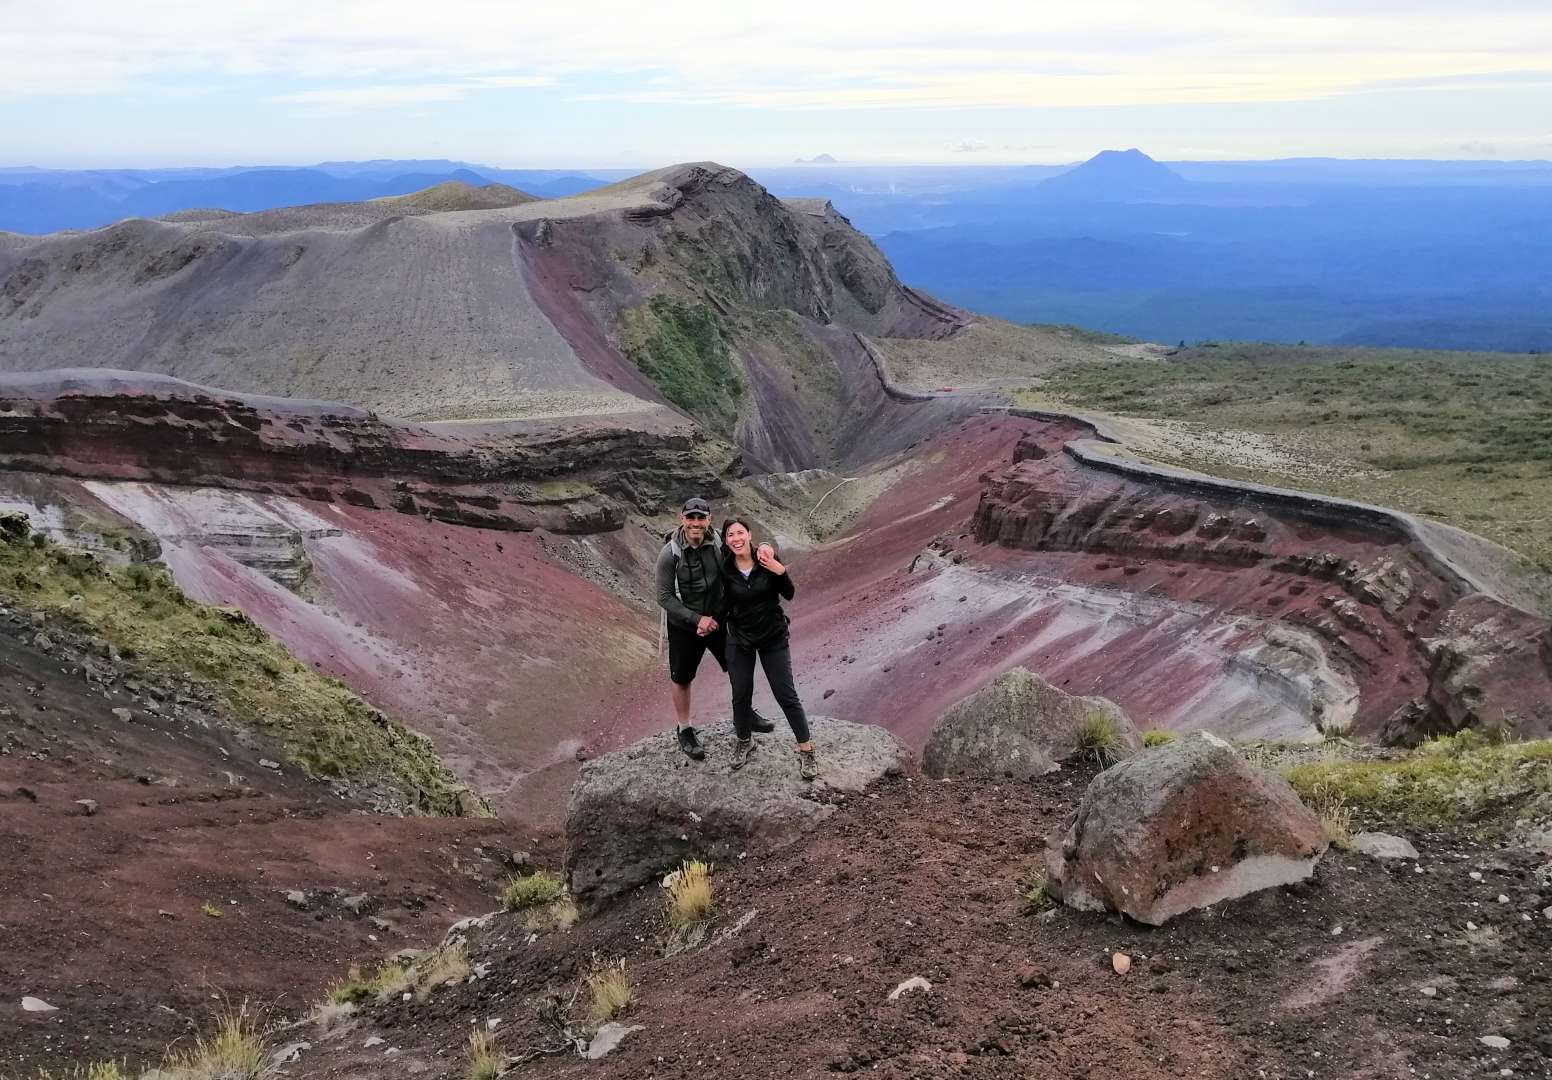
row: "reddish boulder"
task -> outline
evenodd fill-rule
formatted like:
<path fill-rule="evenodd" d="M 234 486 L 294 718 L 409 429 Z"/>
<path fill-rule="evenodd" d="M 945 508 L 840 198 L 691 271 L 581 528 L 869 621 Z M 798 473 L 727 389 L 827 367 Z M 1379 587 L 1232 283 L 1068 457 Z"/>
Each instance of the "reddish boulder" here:
<path fill-rule="evenodd" d="M 1203 733 L 1143 752 L 1101 774 L 1090 784 L 1066 830 L 1051 837 L 1045 857 L 1049 889 L 1069 906 L 1084 910 L 1116 910 L 1144 923 L 1159 925 L 1180 913 L 1309 877 L 1328 844 L 1322 825 L 1283 778 L 1254 768 L 1224 740 Z"/>

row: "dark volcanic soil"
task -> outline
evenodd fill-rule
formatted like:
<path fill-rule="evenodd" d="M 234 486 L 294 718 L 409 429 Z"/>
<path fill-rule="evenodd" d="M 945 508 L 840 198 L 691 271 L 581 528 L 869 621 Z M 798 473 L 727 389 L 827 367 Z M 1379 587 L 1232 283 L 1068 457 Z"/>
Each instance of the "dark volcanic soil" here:
<path fill-rule="evenodd" d="M 136 674 L 102 663 L 108 678 L 88 683 L 75 668 L 27 643 L 27 618 L 0 613 L 0 996 L 0 1076 L 30 1076 L 32 1068 L 126 1056 L 132 1066 L 154 1061 L 223 1003 L 249 1000 L 282 1016 L 303 1013 L 352 962 L 432 941 L 454 918 L 492 908 L 492 895 L 505 879 L 499 862 L 520 839 L 498 821 L 387 817 L 364 813 L 309 780 L 259 764 L 281 754 L 207 723 L 193 703 L 173 718 L 170 696 L 159 719 L 126 688 Z M 22 1012 L 22 996 L 41 997 L 60 1011 L 44 1014 Z M 290 889 L 307 893 L 304 909 L 287 902 Z M 364 894 L 368 898 L 357 912 L 343 900 Z M 114 716 L 113 708 L 132 708 L 130 721 Z M 78 800 L 95 801 L 92 814 Z"/>
<path fill-rule="evenodd" d="M 586 1063 L 570 1053 L 537 1056 L 509 1075 L 728 1078 L 817 1077 L 856 1072 L 883 1077 L 1400 1077 L 1547 1076 L 1552 1008 L 1552 922 L 1541 914 L 1552 893 L 1535 883 L 1530 855 L 1477 844 L 1455 835 L 1414 836 L 1422 860 L 1390 864 L 1332 851 L 1312 881 L 1184 916 L 1159 929 L 1063 909 L 1044 915 L 1025 913 L 1015 890 L 1090 775 L 1074 769 L 1031 785 L 895 779 L 843 809 L 812 841 L 717 868 L 717 932 L 713 943 L 664 959 L 660 892 L 655 887 L 574 930 L 531 938 L 516 916 L 501 916 L 470 942 L 471 960 L 492 965 L 485 977 L 418 1002 L 380 1005 L 338 1034 L 317 1039 L 294 1073 L 338 1080 L 392 1075 L 459 1076 L 470 1025 L 497 1018 L 500 1046 L 514 1056 L 557 1044 L 553 1028 L 537 1018 L 536 1004 L 553 994 L 568 1002 L 592 959 L 626 958 L 639 999 L 623 1021 L 643 1026 L 606 1060 Z M 933 991 L 887 1002 L 891 988 L 916 975 L 931 980 Z M 1131 955 L 1130 974 L 1113 972 L 1113 951 Z M 1480 1036 L 1508 1037 L 1509 1050 L 1490 1050 Z"/>

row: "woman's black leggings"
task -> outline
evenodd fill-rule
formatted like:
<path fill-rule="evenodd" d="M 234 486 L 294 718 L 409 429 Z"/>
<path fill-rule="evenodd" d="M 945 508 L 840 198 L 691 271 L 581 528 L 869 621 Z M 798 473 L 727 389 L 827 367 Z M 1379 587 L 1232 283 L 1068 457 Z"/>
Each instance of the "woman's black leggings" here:
<path fill-rule="evenodd" d="M 755 660 L 758 656 L 773 694 L 783 711 L 798 743 L 808 743 L 810 734 L 806 715 L 794 683 L 788 636 L 784 633 L 772 640 L 752 648 L 739 645 L 729 636 L 727 647 L 728 673 L 731 682 L 735 732 L 741 740 L 752 736 L 754 677 Z"/>

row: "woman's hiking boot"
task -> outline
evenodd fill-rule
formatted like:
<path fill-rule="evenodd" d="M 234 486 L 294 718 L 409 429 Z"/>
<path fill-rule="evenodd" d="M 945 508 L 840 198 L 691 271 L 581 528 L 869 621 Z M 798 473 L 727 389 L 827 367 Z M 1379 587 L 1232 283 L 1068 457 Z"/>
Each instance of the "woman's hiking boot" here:
<path fill-rule="evenodd" d="M 705 750 L 700 741 L 698 734 L 693 726 L 684 726 L 676 729 L 676 735 L 679 749 L 693 760 L 699 761 L 705 759 Z"/>
<path fill-rule="evenodd" d="M 753 738 L 745 739 L 736 739 L 732 756 L 731 769 L 735 771 L 741 769 L 748 761 L 755 749 L 755 744 Z"/>
<path fill-rule="evenodd" d="M 805 781 L 813 781 L 818 777 L 819 771 L 815 752 L 813 748 L 797 750 L 800 776 Z"/>

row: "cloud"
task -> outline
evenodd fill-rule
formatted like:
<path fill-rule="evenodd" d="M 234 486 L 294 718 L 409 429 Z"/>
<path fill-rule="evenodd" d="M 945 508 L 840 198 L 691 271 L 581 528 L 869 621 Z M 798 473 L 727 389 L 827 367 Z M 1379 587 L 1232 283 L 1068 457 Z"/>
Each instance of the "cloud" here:
<path fill-rule="evenodd" d="M 449 102 L 460 100 L 472 91 L 537 87 L 549 85 L 554 81 L 546 76 L 516 75 L 484 76 L 456 82 L 409 84 L 385 84 L 325 87 L 277 95 L 267 99 L 276 103 L 305 105 L 347 110 Z"/>
<path fill-rule="evenodd" d="M 185 0 L 54 0 L 12 5 L 0 27 L 0 97 L 144 92 L 173 80 L 224 78 L 306 87 L 270 98 L 282 104 L 351 108 L 447 101 L 477 89 L 500 91 L 556 82 L 584 100 L 811 110 L 1025 108 L 1316 100 L 1379 88 L 1495 86 L 1543 66 L 1552 49 L 1552 7 L 1527 0 L 1496 0 L 1517 7 L 1512 17 L 1484 18 L 1474 1 L 1430 0 L 1414 7 L 1392 0 L 1306 5 L 1287 0 L 1174 0 L 1166 5 L 1147 0 L 976 0 L 945 6 L 935 0 L 790 0 L 782 5 L 706 4 L 701 0 L 595 0 L 586 8 L 506 0 L 330 0 L 267 0 L 262 4 L 201 4 Z"/>

